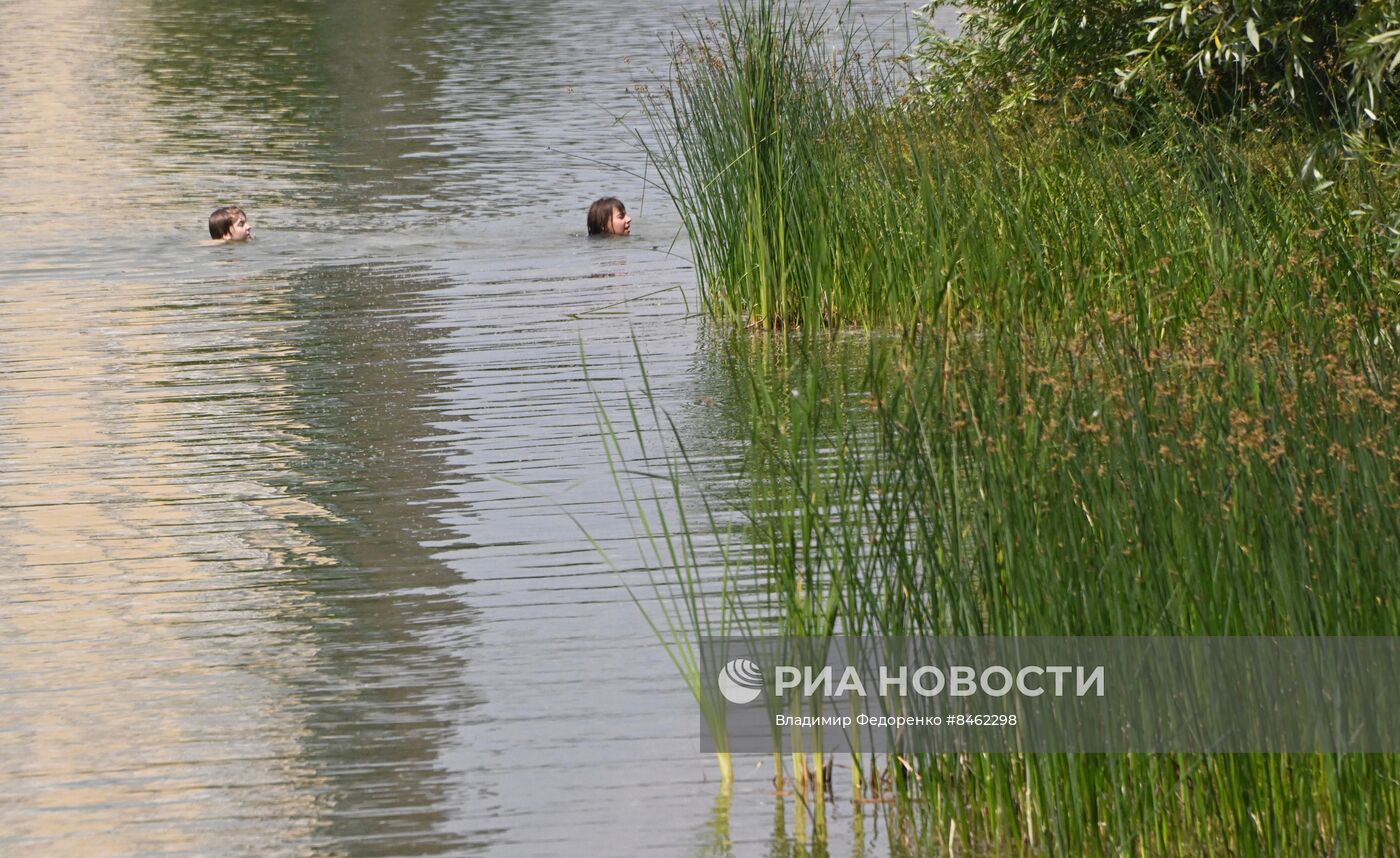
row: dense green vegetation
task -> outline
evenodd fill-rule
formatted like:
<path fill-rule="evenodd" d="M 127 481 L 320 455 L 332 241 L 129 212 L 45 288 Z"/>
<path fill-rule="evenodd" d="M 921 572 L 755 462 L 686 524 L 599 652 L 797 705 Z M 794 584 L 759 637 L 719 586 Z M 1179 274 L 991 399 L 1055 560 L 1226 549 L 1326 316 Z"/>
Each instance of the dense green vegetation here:
<path fill-rule="evenodd" d="M 673 88 L 651 107 L 662 141 L 653 155 L 689 230 L 706 303 L 721 328 L 781 329 L 725 341 L 733 413 L 751 433 L 743 481 L 710 493 L 699 511 L 686 500 L 683 455 L 669 472 L 674 504 L 642 508 L 662 566 L 675 571 L 666 635 L 683 653 L 685 633 L 731 630 L 786 634 L 1087 635 L 1392 635 L 1400 633 L 1400 364 L 1400 192 L 1381 114 L 1394 85 L 1393 4 L 1294 3 L 1256 14 L 1244 4 L 1173 4 L 1173 21 L 1149 20 L 1145 4 L 976 3 L 965 42 L 924 40 L 921 55 L 932 64 L 915 86 L 848 31 L 834 31 L 779 4 L 736 4 L 679 49 Z M 937 846 L 988 854 L 1381 854 L 1400 829 L 1400 765 L 1393 756 L 955 755 L 862 761 L 854 791 L 863 801 L 889 787 L 893 844 L 920 855 Z M 694 542 L 698 515 L 718 534 L 737 516 L 744 539 L 711 551 Z M 1363 43 L 1391 53 L 1364 58 Z M 695 663 L 677 659 L 695 684 Z"/>
<path fill-rule="evenodd" d="M 1233 300 L 1283 319 L 1323 291 L 1346 292 L 1346 300 L 1376 303 L 1396 285 L 1399 180 L 1384 164 L 1320 153 L 1301 121 L 1258 132 L 1204 125 L 1166 109 L 1145 119 L 1118 106 L 1068 100 L 992 120 L 985 103 L 974 99 L 951 104 L 898 92 L 901 77 L 847 31 L 844 49 L 832 55 L 823 23 L 766 3 L 729 8 L 713 28 L 699 31 L 681 48 L 670 93 L 651 107 L 662 141 L 653 155 L 688 228 L 707 304 L 719 316 L 767 327 L 918 324 L 955 315 L 986 325 L 1018 324 L 1027 317 L 1139 309 L 1179 319 L 1207 299 Z"/>
<path fill-rule="evenodd" d="M 954 5 L 961 11 L 962 32 L 954 39 L 929 28 L 923 36 L 917 53 L 932 71 L 921 79 L 927 92 L 950 105 L 974 93 L 994 96 L 999 109 L 1016 109 L 1038 101 L 1066 96 L 1119 100 L 1140 112 L 1166 107 L 1205 120 L 1300 121 L 1339 133 L 1353 145 L 1365 145 L 1368 138 L 1393 139 L 1400 117 L 1400 5 L 1391 0 L 1316 0 L 1193 2 L 1189 0 L 1068 0 L 975 0 L 955 4 L 937 0 L 923 11 Z"/>
<path fill-rule="evenodd" d="M 718 578 L 701 568 L 715 559 L 694 543 L 696 508 L 687 522 L 680 479 L 669 518 L 664 565 L 681 571 L 676 630 L 759 634 L 1104 635 L 1393 635 L 1400 624 L 1400 437 L 1397 356 L 1360 338 L 1352 319 L 1315 320 L 1342 341 L 1312 334 L 1218 337 L 1225 309 L 1213 309 L 1180 337 L 1176 350 L 1144 350 L 1134 322 L 1121 316 L 1090 323 L 1067 341 L 1031 337 L 953 338 L 939 333 L 852 343 L 732 341 L 731 402 L 753 431 L 744 491 L 711 493 L 709 504 L 736 512 L 747 527 L 742 540 L 728 545 Z M 1278 755 L 992 755 L 862 759 L 856 797 L 894 796 L 893 822 L 916 854 L 931 843 L 991 854 L 1381 854 L 1400 823 L 1400 765 L 1394 757 Z M 723 532 L 728 515 L 720 512 L 701 531 Z"/>

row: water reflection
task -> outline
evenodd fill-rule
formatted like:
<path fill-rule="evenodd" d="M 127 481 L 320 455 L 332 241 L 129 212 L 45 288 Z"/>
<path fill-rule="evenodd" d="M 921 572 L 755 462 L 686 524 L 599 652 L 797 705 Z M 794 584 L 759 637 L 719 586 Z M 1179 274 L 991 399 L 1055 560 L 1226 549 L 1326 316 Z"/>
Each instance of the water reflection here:
<path fill-rule="evenodd" d="M 644 46 L 645 27 L 620 42 L 610 20 L 566 5 L 473 0 L 344 0 L 334 3 L 285 3 L 262 0 L 223 6 L 173 0 L 143 5 L 127 25 L 130 53 L 140 59 L 142 88 L 149 94 L 151 113 L 162 118 L 152 148 L 167 170 L 172 163 L 206 178 L 202 196 L 245 200 L 276 213 L 283 227 L 358 232 L 454 225 L 472 231 L 528 206 L 556 210 L 578 206 L 609 188 L 637 195 L 641 184 L 608 169 L 607 163 L 642 167 L 632 130 L 615 120 L 633 109 L 625 86 L 591 92 L 600 55 Z M 585 175 L 591 187 L 561 198 L 560 175 Z"/>
<path fill-rule="evenodd" d="M 0 490 L 5 575 L 0 578 L 0 706 L 6 713 L 0 750 L 0 848 L 9 853 L 39 844 L 75 851 L 100 842 L 113 853 L 158 849 L 271 852 L 297 842 L 367 843 L 411 851 L 449 851 L 463 845 L 440 825 L 452 801 L 439 762 L 448 725 L 474 695 L 461 684 L 461 636 L 471 616 L 447 591 L 460 581 L 423 547 L 442 531 L 431 513 L 442 463 L 422 440 L 432 435 L 434 375 L 414 363 L 431 355 L 406 306 L 426 285 L 398 272 L 317 270 L 280 281 L 203 283 L 196 302 L 155 284 L 120 291 L 36 282 L 4 305 L 5 323 L 21 335 L 7 340 L 0 391 L 5 477 Z"/>
<path fill-rule="evenodd" d="M 457 596 L 462 578 L 437 557 L 433 545 L 451 544 L 452 530 L 442 523 L 442 508 L 452 497 L 439 487 L 452 437 L 437 429 L 444 382 L 440 345 L 424 333 L 419 302 L 442 284 L 424 280 L 412 269 L 357 266 L 313 269 L 294 275 L 288 285 L 288 318 L 299 322 L 288 342 L 297 354 L 288 374 L 295 396 L 281 422 L 299 426 L 297 482 L 301 494 L 328 514 L 304 523 L 335 563 L 295 569 L 317 610 L 300 612 L 305 634 L 317 643 L 314 671 L 295 682 L 297 705 L 308 717 L 303 741 L 307 762 L 317 771 L 330 804 L 318 820 L 317 838 L 341 848 L 399 854 L 461 851 L 466 842 L 446 826 L 460 798 L 453 791 L 453 774 L 441 756 L 457 721 L 478 695 L 461 680 L 474 617 Z"/>
<path fill-rule="evenodd" d="M 393 2 L 282 3 L 264 0 L 224 5 L 172 0 L 144 5 L 133 24 L 132 45 L 141 60 L 143 85 L 151 94 L 153 110 L 165 118 L 155 152 L 167 163 L 184 161 L 211 179 L 205 195 L 243 199 L 252 195 L 258 207 L 275 213 L 283 227 L 294 224 L 329 230 L 370 228 L 369 212 L 418 208 L 435 195 L 435 180 L 448 166 L 439 132 L 445 120 L 440 92 L 448 67 L 440 45 L 442 4 L 428 0 Z"/>

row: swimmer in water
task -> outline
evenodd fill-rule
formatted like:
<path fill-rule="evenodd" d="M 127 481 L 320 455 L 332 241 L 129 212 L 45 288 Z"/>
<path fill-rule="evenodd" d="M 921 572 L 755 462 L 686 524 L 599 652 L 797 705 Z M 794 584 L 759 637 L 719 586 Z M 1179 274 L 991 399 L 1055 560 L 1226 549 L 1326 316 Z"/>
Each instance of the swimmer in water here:
<path fill-rule="evenodd" d="M 208 225 L 210 234 L 212 239 L 222 241 L 245 241 L 252 238 L 252 229 L 243 210 L 236 206 L 225 206 L 217 209 L 209 216 Z"/>
<path fill-rule="evenodd" d="M 631 218 L 627 215 L 625 205 L 617 197 L 605 197 L 594 202 L 590 208 L 587 218 L 587 229 L 590 236 L 604 235 L 625 236 L 630 234 Z"/>

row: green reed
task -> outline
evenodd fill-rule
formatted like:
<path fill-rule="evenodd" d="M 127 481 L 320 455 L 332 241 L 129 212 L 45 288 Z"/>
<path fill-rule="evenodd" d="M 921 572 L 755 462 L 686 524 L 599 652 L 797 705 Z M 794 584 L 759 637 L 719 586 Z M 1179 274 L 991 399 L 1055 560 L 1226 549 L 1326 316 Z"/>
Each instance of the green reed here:
<path fill-rule="evenodd" d="M 803 635 L 1392 635 L 1400 633 L 1400 427 L 1400 383 L 1396 176 L 1373 164 L 1313 161 L 1298 179 L 1309 146 L 1284 133 L 1193 126 L 1166 115 L 1125 121 L 1108 111 L 1058 104 L 1013 120 L 968 110 L 941 114 L 898 94 L 899 72 L 848 30 L 831 31 L 777 2 L 737 2 L 679 48 L 672 88 L 650 106 L 662 140 L 652 154 L 689 231 L 707 307 L 716 318 L 760 328 L 801 328 L 796 338 L 735 337 L 717 349 L 731 385 L 714 396 L 748 441 L 739 480 L 696 493 L 711 478 L 677 447 L 662 492 L 645 489 L 658 566 L 670 570 L 671 635 L 734 632 Z M 858 793 L 892 792 L 891 846 L 919 855 L 936 846 L 993 854 L 1383 854 L 1400 828 L 1400 767 L 1392 756 L 987 754 L 853 760 Z M 704 551 L 690 526 L 700 509 L 720 541 Z M 898 333 L 852 334 L 851 325 Z"/>
<path fill-rule="evenodd" d="M 1288 317 L 1296 306 L 1315 300 L 1319 280 L 1347 296 L 1371 300 L 1396 284 L 1396 177 L 1378 165 L 1308 159 L 1310 142 L 1281 132 L 1204 127 L 1173 116 L 1120 116 L 1110 107 L 1058 104 L 1013 118 L 989 114 L 977 103 L 949 111 L 903 93 L 909 73 L 838 17 L 821 18 L 774 0 L 738 0 L 678 45 L 670 87 L 647 103 L 658 141 L 650 154 L 688 229 L 708 310 L 718 317 L 765 327 L 924 325 L 954 313 L 994 323 L 1081 315 L 1089 309 L 1150 314 L 1152 323 L 1166 324 L 1222 293 L 1256 317 Z M 1319 189 L 1323 172 L 1337 183 Z"/>
<path fill-rule="evenodd" d="M 748 633 L 995 635 L 1391 635 L 1400 629 L 1400 427 L 1400 365 L 1389 340 L 1372 341 L 1354 315 L 1323 310 L 1291 334 L 1258 336 L 1230 327 L 1230 312 L 1207 311 L 1171 339 L 1143 349 L 1146 336 L 1127 315 L 1104 320 L 1068 337 L 932 335 L 858 342 L 734 343 L 730 371 L 752 435 L 743 499 L 749 550 L 725 555 L 729 581 L 747 567 L 758 587 L 730 588 L 722 610 L 746 618 Z M 1372 854 L 1391 839 L 1400 820 L 1400 768 L 1390 756 L 1004 755 L 925 756 L 892 766 L 911 844 L 946 841 L 951 826 L 963 848 L 1075 854 L 1325 853 Z"/>

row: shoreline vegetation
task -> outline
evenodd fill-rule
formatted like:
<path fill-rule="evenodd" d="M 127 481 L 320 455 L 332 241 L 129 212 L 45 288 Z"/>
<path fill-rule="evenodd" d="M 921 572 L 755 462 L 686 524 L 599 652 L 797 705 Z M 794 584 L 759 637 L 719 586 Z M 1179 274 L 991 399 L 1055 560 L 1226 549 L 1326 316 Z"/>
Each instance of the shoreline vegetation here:
<path fill-rule="evenodd" d="M 670 88 L 648 102 L 658 141 L 650 155 L 686 226 L 729 386 L 722 396 L 749 439 L 741 478 L 694 498 L 688 486 L 705 478 L 679 437 L 658 499 L 654 471 L 620 487 L 636 506 L 658 568 L 667 570 L 651 620 L 694 691 L 702 681 L 690 642 L 697 634 L 888 635 L 1397 635 L 1400 625 L 1400 184 L 1390 125 L 1400 27 L 1378 4 L 1352 4 L 1373 18 L 1334 22 L 1334 51 L 1287 62 L 1287 20 L 1230 19 L 1221 50 L 1202 58 L 1199 9 L 1181 3 L 1167 22 L 1122 2 L 1065 37 L 1054 22 L 1075 10 L 1038 3 L 974 3 L 962 44 L 928 35 L 914 58 L 895 62 L 833 14 L 813 16 L 781 2 L 738 0 L 678 45 Z M 884 758 L 852 755 L 849 800 L 886 806 L 891 854 L 1384 854 L 1400 831 L 1400 759 L 1392 755 L 954 755 Z M 797 755 L 774 766 L 798 798 L 792 838 L 822 840 L 836 789 L 824 760 Z M 1305 24 L 1337 4 L 1298 3 Z M 720 544 L 697 545 L 697 524 L 706 524 Z"/>
<path fill-rule="evenodd" d="M 959 97 L 923 95 L 929 81 L 845 24 L 772 2 L 740 0 L 677 47 L 671 86 L 648 104 L 659 141 L 650 154 L 691 238 L 705 305 L 716 318 L 763 328 L 904 327 L 942 323 L 1000 327 L 1060 320 L 1072 323 L 1094 310 L 1142 313 L 1142 322 L 1188 318 L 1203 302 L 1223 296 L 1252 308 L 1258 322 L 1291 323 L 1293 311 L 1329 297 L 1354 304 L 1380 324 L 1381 302 L 1394 311 L 1400 232 L 1396 195 L 1400 156 L 1390 149 L 1336 151 L 1316 128 L 1294 116 L 1247 115 L 1203 123 L 1182 100 L 1158 96 L 1150 106 L 1065 94 L 1006 112 L 989 93 L 961 88 Z"/>

